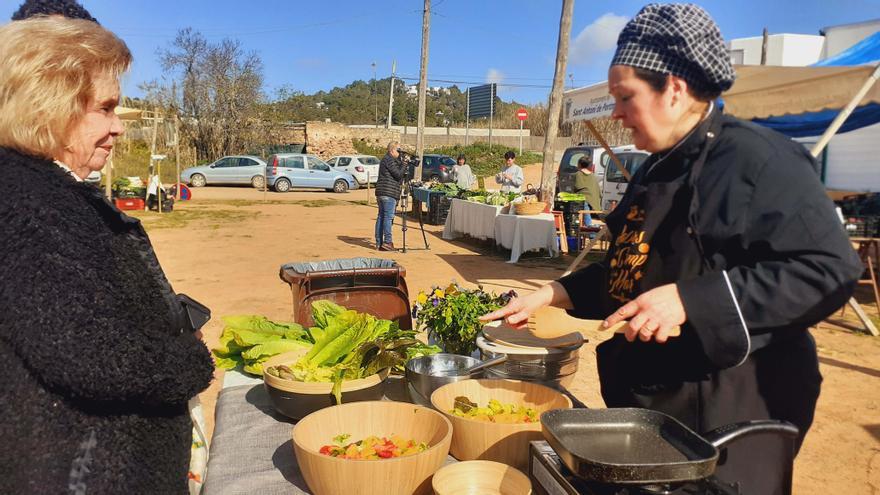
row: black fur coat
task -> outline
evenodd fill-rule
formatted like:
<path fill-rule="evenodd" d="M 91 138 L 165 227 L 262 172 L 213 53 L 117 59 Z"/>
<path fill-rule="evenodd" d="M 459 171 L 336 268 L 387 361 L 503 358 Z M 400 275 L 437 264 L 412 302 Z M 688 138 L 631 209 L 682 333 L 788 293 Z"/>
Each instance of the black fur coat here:
<path fill-rule="evenodd" d="M 180 323 L 184 314 L 139 222 L 116 210 L 92 185 L 77 182 L 52 162 L 0 148 L 0 474 L 0 493 L 187 493 L 192 425 L 186 402 L 208 386 L 214 370 L 207 347 Z"/>

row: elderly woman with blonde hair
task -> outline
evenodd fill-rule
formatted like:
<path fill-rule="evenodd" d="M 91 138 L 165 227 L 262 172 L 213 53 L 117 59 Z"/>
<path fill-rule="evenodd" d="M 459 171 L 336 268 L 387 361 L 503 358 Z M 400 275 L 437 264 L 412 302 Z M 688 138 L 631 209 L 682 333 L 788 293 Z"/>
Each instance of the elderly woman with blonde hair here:
<path fill-rule="evenodd" d="M 192 426 L 186 402 L 208 386 L 214 370 L 208 350 L 196 335 L 187 312 L 164 275 L 140 223 L 117 210 L 95 188 L 81 181 L 92 171 L 102 169 L 124 127 L 114 112 L 119 99 L 118 78 L 131 64 L 131 54 L 122 40 L 93 22 L 52 16 L 12 22 L 0 28 L 0 301 L 0 440 L 0 493 L 100 493 L 140 491 L 155 493 L 186 493 Z"/>

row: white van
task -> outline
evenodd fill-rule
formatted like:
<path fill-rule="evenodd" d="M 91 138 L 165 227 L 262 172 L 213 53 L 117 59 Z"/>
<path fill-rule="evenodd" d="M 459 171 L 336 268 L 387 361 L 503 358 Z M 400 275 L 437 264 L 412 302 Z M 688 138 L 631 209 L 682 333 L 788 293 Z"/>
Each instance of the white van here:
<path fill-rule="evenodd" d="M 614 200 L 618 203 L 626 191 L 628 183 L 625 177 L 618 169 L 607 152 L 603 152 L 599 163 L 605 172 L 604 181 L 601 185 L 602 191 L 602 210 L 609 210 Z M 650 155 L 650 153 L 638 149 L 633 145 L 615 147 L 611 149 L 629 173 L 633 175 Z"/>

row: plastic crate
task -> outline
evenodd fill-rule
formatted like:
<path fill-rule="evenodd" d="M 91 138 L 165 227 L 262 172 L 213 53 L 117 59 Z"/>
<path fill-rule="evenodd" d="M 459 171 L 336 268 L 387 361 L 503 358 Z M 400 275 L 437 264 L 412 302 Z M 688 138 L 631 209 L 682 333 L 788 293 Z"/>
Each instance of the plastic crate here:
<path fill-rule="evenodd" d="M 852 237 L 880 237 L 880 216 L 863 216 L 859 217 L 847 217 L 845 225 L 845 229 L 848 235 Z"/>
<path fill-rule="evenodd" d="M 411 310 L 407 286 L 405 280 L 406 270 L 393 260 L 374 258 L 351 258 L 314 262 L 288 263 L 281 266 L 279 277 L 291 286 L 294 321 L 305 326 L 314 326 L 311 309 L 311 302 L 319 300 L 328 300 L 347 308 L 397 322 L 401 329 L 412 329 Z"/>
<path fill-rule="evenodd" d="M 144 210 L 144 200 L 139 198 L 118 198 L 114 201 L 116 207 L 120 210 Z"/>
<path fill-rule="evenodd" d="M 428 213 L 426 223 L 433 225 L 443 225 L 448 215 L 452 200 L 453 199 L 445 195 L 437 198 L 433 198 Z"/>

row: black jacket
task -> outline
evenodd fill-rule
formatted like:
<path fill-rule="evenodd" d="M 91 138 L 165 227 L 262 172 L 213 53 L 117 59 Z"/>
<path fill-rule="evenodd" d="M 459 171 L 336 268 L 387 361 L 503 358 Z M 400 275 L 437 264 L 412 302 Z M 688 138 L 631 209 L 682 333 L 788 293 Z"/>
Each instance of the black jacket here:
<path fill-rule="evenodd" d="M 390 154 L 386 154 L 380 162 L 379 175 L 376 184 L 375 189 L 377 197 L 384 196 L 399 199 L 401 194 L 401 183 L 403 179 L 405 170 L 405 166 L 399 158 L 393 158 Z"/>
<path fill-rule="evenodd" d="M 186 402 L 208 386 L 214 371 L 207 347 L 190 332 L 182 330 L 183 312 L 139 222 L 114 209 L 92 185 L 77 182 L 52 162 L 0 149 L 0 319 L 0 493 L 186 493 L 192 430 Z"/>
<path fill-rule="evenodd" d="M 800 430 L 793 447 L 797 450 L 811 424 L 821 385 L 816 349 L 808 329 L 845 303 L 863 269 L 815 172 L 814 162 L 803 146 L 765 128 L 714 112 L 679 146 L 662 159 L 653 154 L 636 174 L 617 208 L 606 218 L 613 242 L 607 259 L 560 280 L 572 300 L 575 317 L 606 318 L 625 301 L 659 285 L 675 283 L 688 316 L 680 335 L 664 344 L 627 341 L 618 334 L 597 347 L 597 362 L 603 398 L 608 407 L 644 407 L 672 415 L 699 433 L 749 420 L 775 419 L 792 423 Z M 787 481 L 781 463 L 792 451 L 775 436 L 761 435 L 735 441 L 714 473 L 721 481 L 739 483 L 743 493 L 759 495 L 784 493 Z"/>
<path fill-rule="evenodd" d="M 669 220 L 662 228 L 667 231 L 697 232 L 710 270 L 697 278 L 682 279 L 674 273 L 666 273 L 666 283 L 676 283 L 688 317 L 687 326 L 698 334 L 708 358 L 720 369 L 742 362 L 748 352 L 753 352 L 771 343 L 775 331 L 802 330 L 822 320 L 843 305 L 852 292 L 863 267 L 853 250 L 815 169 L 815 162 L 802 145 L 766 128 L 715 112 L 714 118 L 721 119 L 721 132 L 710 146 L 705 165 L 696 185 L 699 200 L 687 215 Z M 607 297 L 608 259 L 561 279 L 575 306 L 574 314 L 587 318 L 605 318 L 621 305 Z M 696 133 L 664 162 L 666 167 L 693 162 L 705 141 L 705 136 Z M 634 183 L 655 180 L 646 173 L 656 156 L 646 162 L 633 179 Z"/>

